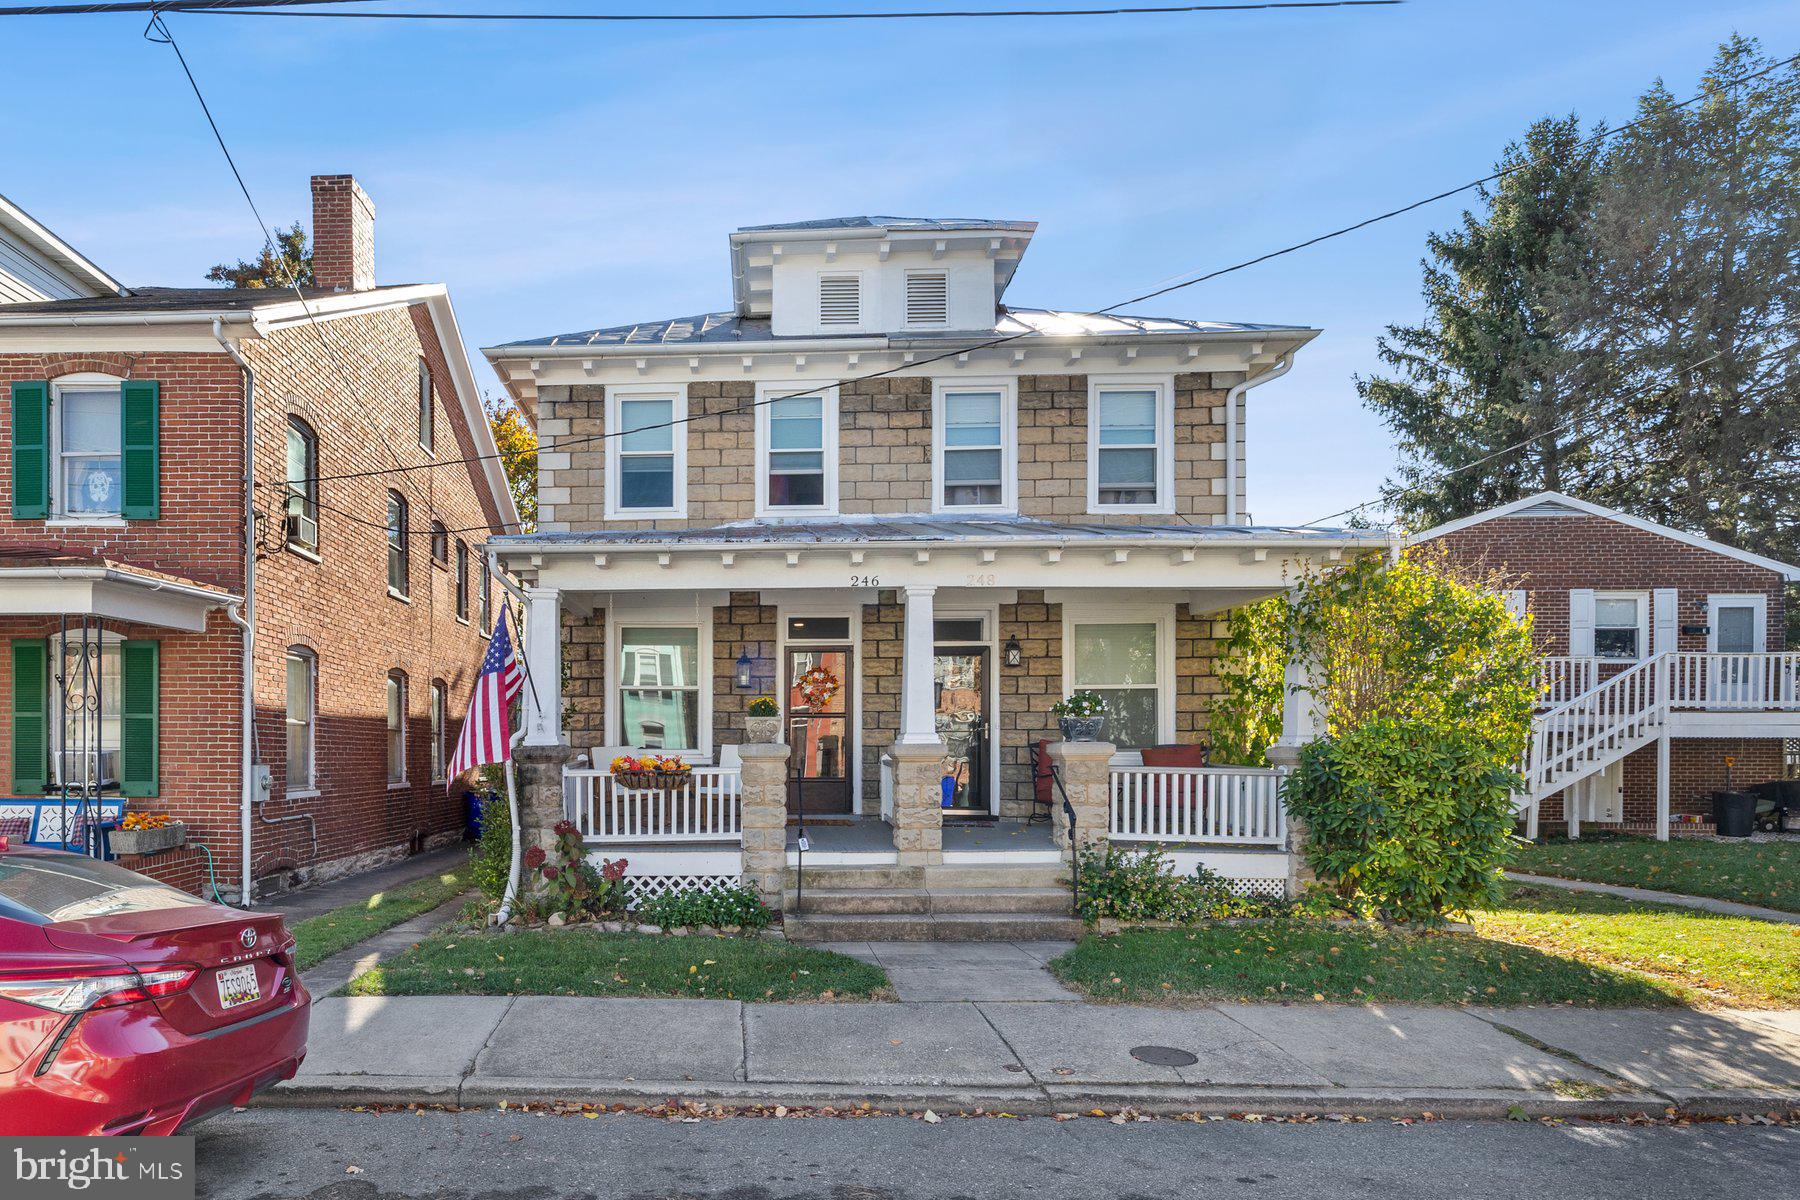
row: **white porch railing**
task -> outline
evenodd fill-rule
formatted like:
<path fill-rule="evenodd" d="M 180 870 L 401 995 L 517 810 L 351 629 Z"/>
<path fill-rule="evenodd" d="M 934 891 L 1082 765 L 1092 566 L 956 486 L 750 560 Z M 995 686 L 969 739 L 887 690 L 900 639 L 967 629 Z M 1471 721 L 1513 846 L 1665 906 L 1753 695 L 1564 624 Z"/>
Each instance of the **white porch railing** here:
<path fill-rule="evenodd" d="M 1562 705 L 1594 687 L 1599 680 L 1599 665 L 1601 660 L 1593 656 L 1544 656 L 1539 659 L 1538 680 L 1539 708 L 1554 708 Z"/>
<path fill-rule="evenodd" d="M 566 817 L 575 822 L 586 842 L 601 844 L 660 842 L 741 842 L 741 774 L 738 768 L 695 766 L 686 784 L 678 789 L 634 788 L 620 785 L 608 769 L 564 768 L 564 805 Z"/>
<path fill-rule="evenodd" d="M 1110 837 L 1116 840 L 1212 842 L 1245 845 L 1285 845 L 1287 831 L 1286 812 L 1279 793 L 1286 769 L 1237 767 L 1178 768 L 1129 766 L 1112 768 L 1110 783 Z"/>
<path fill-rule="evenodd" d="M 1681 652 L 1673 655 L 1671 701 L 1674 708 L 1716 711 L 1800 711 L 1800 651 L 1756 653 L 1711 653 Z"/>

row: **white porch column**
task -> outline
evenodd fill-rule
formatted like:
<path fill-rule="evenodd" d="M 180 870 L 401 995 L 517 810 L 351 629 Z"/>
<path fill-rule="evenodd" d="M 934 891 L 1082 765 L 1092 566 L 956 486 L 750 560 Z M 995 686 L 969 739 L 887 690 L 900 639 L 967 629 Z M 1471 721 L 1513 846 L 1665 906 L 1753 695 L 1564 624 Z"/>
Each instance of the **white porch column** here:
<path fill-rule="evenodd" d="M 1656 828 L 1655 835 L 1658 840 L 1667 841 L 1670 836 L 1670 804 L 1671 794 L 1670 765 L 1671 738 L 1666 726 L 1657 742 Z"/>
<path fill-rule="evenodd" d="M 1314 690 L 1317 684 L 1317 664 L 1313 657 L 1292 652 L 1284 670 L 1284 690 L 1281 735 L 1267 753 L 1273 765 L 1294 766 L 1300 747 L 1324 734 L 1325 726 L 1321 702 Z"/>
<path fill-rule="evenodd" d="M 562 719 L 562 654 L 560 612 L 560 592 L 550 588 L 531 587 L 526 589 L 524 661 L 529 674 L 529 681 L 523 691 L 524 746 L 555 746 L 563 744 Z"/>
<path fill-rule="evenodd" d="M 908 586 L 904 588 L 905 606 L 903 641 L 901 724 L 898 743 L 905 745 L 937 745 L 939 740 L 935 727 L 934 662 L 934 586 Z"/>

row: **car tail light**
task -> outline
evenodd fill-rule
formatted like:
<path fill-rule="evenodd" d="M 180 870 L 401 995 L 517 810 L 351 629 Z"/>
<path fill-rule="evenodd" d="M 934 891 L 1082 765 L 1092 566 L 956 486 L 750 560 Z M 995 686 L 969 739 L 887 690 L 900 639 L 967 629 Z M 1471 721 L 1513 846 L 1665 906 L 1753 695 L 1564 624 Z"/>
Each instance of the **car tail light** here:
<path fill-rule="evenodd" d="M 78 1013 L 98 1008 L 114 1007 L 178 993 L 189 987 L 198 975 L 198 969 L 190 966 L 178 966 L 154 971 L 88 974 L 64 972 L 42 975 L 0 974 L 0 996 L 56 1012 Z"/>

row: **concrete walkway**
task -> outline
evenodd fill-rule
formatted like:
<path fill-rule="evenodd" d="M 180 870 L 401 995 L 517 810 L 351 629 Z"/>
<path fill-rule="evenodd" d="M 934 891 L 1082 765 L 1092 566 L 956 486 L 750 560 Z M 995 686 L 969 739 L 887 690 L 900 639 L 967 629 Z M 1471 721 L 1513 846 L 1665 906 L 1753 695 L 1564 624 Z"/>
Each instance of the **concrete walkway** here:
<path fill-rule="evenodd" d="M 414 1101 L 476 1105 L 544 1099 L 644 1105 L 672 1098 L 727 1104 L 906 1106 L 1036 1113 L 1131 1107 L 1146 1112 L 1291 1112 L 1497 1116 L 1512 1114 L 1603 1115 L 1660 1111 L 1671 1104 L 1696 1112 L 1761 1112 L 1800 1105 L 1800 1013 L 1700 1012 L 1681 1010 L 1464 1009 L 1405 1006 L 1234 1004 L 1187 1008 L 1023 1001 L 771 1004 L 708 1000 L 453 996 L 329 998 L 314 1006 L 310 1053 L 298 1078 L 268 1094 L 266 1104 L 341 1104 Z"/>
<path fill-rule="evenodd" d="M 1705 911 L 1728 916 L 1749 918 L 1800 925 L 1800 914 L 1724 900 L 1600 882 L 1577 880 L 1508 871 L 1505 878 L 1515 882 L 1548 886 L 1574 891 L 1606 894 L 1637 901 L 1656 903 Z"/>
<path fill-rule="evenodd" d="M 373 870 L 356 874 L 325 884 L 271 897 L 261 907 L 282 913 L 289 925 L 345 905 L 365 900 L 378 892 L 391 889 L 425 876 L 465 867 L 469 860 L 469 849 L 464 843 L 458 844 L 404 859 Z"/>
<path fill-rule="evenodd" d="M 884 968 L 899 1000 L 922 1002 L 997 1001 L 1076 1002 L 1081 997 L 1065 987 L 1046 970 L 1046 963 L 1073 948 L 1074 942 L 1048 941 L 1040 942 L 869 942 L 819 943 L 819 948 L 835 951 Z"/>
<path fill-rule="evenodd" d="M 323 960 L 302 973 L 302 980 L 315 998 L 329 996 L 358 976 L 378 965 L 382 960 L 404 951 L 431 933 L 455 921 L 468 898 L 464 895 L 369 938 Z"/>

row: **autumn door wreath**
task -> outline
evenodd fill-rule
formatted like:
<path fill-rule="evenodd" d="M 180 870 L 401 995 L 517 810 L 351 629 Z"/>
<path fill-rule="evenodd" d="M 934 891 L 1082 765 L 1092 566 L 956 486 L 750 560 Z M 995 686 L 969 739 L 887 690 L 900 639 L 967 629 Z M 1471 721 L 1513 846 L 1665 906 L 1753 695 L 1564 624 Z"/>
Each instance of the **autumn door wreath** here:
<path fill-rule="evenodd" d="M 801 675 L 796 681 L 796 689 L 808 708 L 815 710 L 824 708 L 841 690 L 842 684 L 840 679 L 824 666 L 814 666 Z"/>

